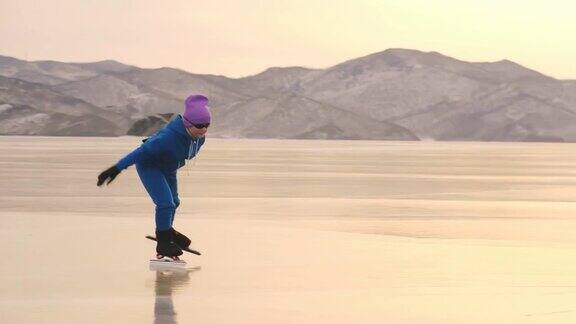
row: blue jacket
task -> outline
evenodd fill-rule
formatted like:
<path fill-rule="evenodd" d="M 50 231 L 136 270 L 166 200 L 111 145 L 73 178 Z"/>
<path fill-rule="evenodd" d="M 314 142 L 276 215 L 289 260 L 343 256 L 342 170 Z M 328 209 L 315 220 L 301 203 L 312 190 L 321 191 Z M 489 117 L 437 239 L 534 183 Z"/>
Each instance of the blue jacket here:
<path fill-rule="evenodd" d="M 164 127 L 148 139 L 138 148 L 121 159 L 116 165 L 118 169 L 123 170 L 136 163 L 141 163 L 155 166 L 165 171 L 175 171 L 179 168 L 185 165 L 185 161 L 196 156 L 205 141 L 205 137 L 199 138 L 194 138 L 188 134 L 184 126 L 181 115 L 170 122 Z"/>

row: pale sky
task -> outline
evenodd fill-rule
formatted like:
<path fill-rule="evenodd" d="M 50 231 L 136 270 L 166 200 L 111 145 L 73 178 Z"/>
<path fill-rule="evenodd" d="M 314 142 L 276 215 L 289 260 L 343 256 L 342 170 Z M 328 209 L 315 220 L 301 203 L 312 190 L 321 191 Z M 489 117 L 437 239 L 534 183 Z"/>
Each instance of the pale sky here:
<path fill-rule="evenodd" d="M 68 62 L 87 62 L 111 59 L 145 68 L 174 67 L 194 73 L 218 74 L 233 77 L 252 75 L 274 66 L 301 66 L 313 68 L 325 68 L 347 60 L 392 48 L 403 48 L 438 52 L 465 61 L 481 62 L 508 59 L 535 70 L 560 79 L 576 79 L 576 0 L 275 0 L 35 0 L 0 0 L 0 54 L 28 60 L 54 60 Z"/>

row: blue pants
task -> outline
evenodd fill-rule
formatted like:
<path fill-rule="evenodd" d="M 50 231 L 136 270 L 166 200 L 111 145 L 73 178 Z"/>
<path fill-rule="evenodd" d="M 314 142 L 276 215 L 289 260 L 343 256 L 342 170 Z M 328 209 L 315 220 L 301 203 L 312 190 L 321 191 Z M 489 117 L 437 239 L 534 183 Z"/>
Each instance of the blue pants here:
<path fill-rule="evenodd" d="M 170 172 L 163 171 L 158 168 L 144 164 L 136 163 L 136 169 L 142 183 L 156 206 L 155 213 L 156 231 L 162 231 L 172 228 L 175 215 L 176 208 L 181 204 L 178 196 L 177 185 L 176 171 Z"/>

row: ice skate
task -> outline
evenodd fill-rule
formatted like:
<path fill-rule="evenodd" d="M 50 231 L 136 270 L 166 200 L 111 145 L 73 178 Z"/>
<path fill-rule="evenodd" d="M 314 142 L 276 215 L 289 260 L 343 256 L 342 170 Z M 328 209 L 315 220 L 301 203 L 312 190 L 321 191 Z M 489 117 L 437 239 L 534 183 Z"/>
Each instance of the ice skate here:
<path fill-rule="evenodd" d="M 181 256 L 183 252 L 174 241 L 172 229 L 161 231 L 156 231 L 156 236 L 157 240 L 156 251 L 158 255 L 170 257 L 176 257 Z"/>
<path fill-rule="evenodd" d="M 172 232 L 174 241 L 182 250 L 188 249 L 191 243 L 191 240 L 183 234 L 179 232 L 172 228 Z"/>
<path fill-rule="evenodd" d="M 173 238 L 173 234 L 171 229 L 167 230 L 161 231 L 156 231 L 157 239 L 156 253 L 157 253 L 155 258 L 150 260 L 150 265 L 160 266 L 179 266 L 181 267 L 186 265 L 186 262 L 180 259 L 179 256 L 183 253 L 181 249 L 174 243 Z"/>
<path fill-rule="evenodd" d="M 199 251 L 191 249 L 189 247 L 185 247 L 180 249 L 183 251 L 185 251 L 199 256 L 202 254 Z M 146 238 L 153 241 L 157 241 L 156 237 L 149 235 L 146 236 Z"/>

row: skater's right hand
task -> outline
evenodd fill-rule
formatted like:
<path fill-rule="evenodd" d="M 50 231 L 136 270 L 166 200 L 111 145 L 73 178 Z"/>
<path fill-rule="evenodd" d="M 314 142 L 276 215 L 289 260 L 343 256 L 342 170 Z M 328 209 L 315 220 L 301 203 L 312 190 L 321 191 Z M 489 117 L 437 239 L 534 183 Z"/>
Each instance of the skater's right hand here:
<path fill-rule="evenodd" d="M 115 166 L 113 166 L 99 174 L 97 184 L 97 186 L 101 186 L 105 181 L 107 185 L 111 183 L 117 176 L 121 171 Z"/>

